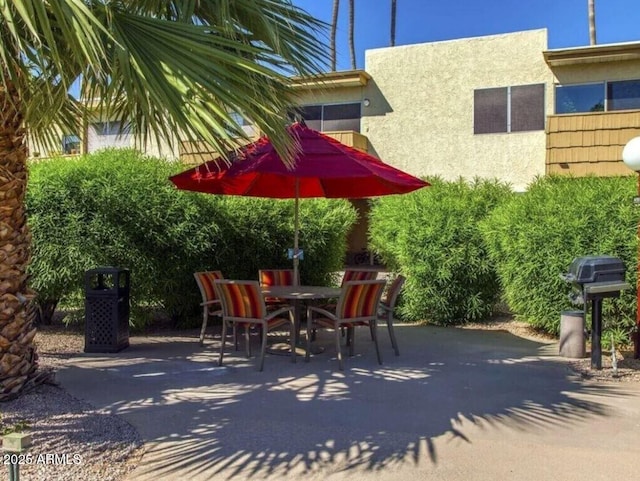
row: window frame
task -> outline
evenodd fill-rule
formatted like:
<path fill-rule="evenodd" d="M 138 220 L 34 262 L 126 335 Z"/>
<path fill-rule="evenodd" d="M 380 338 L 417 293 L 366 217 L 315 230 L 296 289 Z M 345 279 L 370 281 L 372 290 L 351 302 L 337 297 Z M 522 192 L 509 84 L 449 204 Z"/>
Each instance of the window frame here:
<path fill-rule="evenodd" d="M 130 123 L 126 123 L 123 129 L 122 126 L 122 121 L 118 120 L 111 121 L 97 121 L 89 123 L 89 127 L 93 129 L 99 137 L 105 137 L 124 137 L 131 134 L 131 127 Z"/>
<path fill-rule="evenodd" d="M 554 84 L 554 115 L 570 115 L 592 113 L 602 111 L 581 111 L 558 113 L 557 110 L 557 89 L 563 87 L 573 87 L 596 86 L 601 86 L 602 88 L 604 106 L 602 112 L 607 112 L 607 102 L 608 104 L 606 81 L 594 81 L 592 82 L 584 82 L 572 84 Z"/>
<path fill-rule="evenodd" d="M 537 82 L 539 83 L 513 85 L 492 87 L 477 88 L 473 90 L 474 94 L 473 114 L 474 118 L 473 127 L 473 135 L 505 134 L 544 131 L 546 122 L 546 111 L 547 85 L 543 82 Z M 528 87 L 539 87 L 542 86 L 541 99 L 542 114 L 541 118 L 542 122 L 541 128 L 531 129 L 521 129 L 513 130 L 514 121 L 513 114 L 512 89 Z M 493 131 L 478 131 L 477 112 L 476 108 L 477 104 L 477 100 L 476 96 L 478 92 L 489 90 L 504 90 L 506 95 L 506 100 L 505 111 L 506 121 L 505 130 Z"/>
<path fill-rule="evenodd" d="M 359 101 L 355 101 L 323 103 L 308 104 L 304 104 L 297 107 L 295 112 L 299 113 L 300 110 L 313 107 L 320 107 L 320 127 L 319 131 L 325 132 L 325 107 L 348 105 L 359 105 L 359 115 L 358 119 L 359 123 L 357 130 L 349 129 L 351 130 L 360 133 L 361 129 L 361 124 L 363 108 L 362 101 Z M 340 119 L 343 120 L 356 120 L 354 119 Z M 334 119 L 330 120 L 333 121 Z"/>
<path fill-rule="evenodd" d="M 640 110 L 640 107 L 636 108 L 622 109 L 610 109 L 610 100 L 616 100 L 609 97 L 609 85 L 621 82 L 640 82 L 640 78 L 633 78 L 631 79 L 602 80 L 590 82 L 572 83 L 567 84 L 557 83 L 554 84 L 554 115 L 572 115 L 607 112 L 616 112 Z M 557 110 L 557 89 L 564 87 L 574 87 L 587 86 L 590 85 L 600 85 L 602 88 L 604 103 L 603 111 L 582 111 L 558 113 Z M 640 97 L 638 97 L 638 101 L 640 104 Z"/>

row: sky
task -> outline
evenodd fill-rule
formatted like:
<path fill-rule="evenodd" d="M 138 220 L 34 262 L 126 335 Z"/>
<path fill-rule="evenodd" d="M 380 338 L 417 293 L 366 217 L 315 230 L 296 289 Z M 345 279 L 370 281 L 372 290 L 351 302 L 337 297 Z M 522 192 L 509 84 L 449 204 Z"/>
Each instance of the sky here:
<path fill-rule="evenodd" d="M 548 29 L 548 45 L 550 49 L 589 45 L 588 0 L 397 0 L 396 45 L 404 45 L 543 28 Z M 640 0 L 595 0 L 597 44 L 640 41 Z M 388 46 L 390 37 L 390 0 L 355 0 L 355 45 L 358 69 L 364 69 L 364 50 Z M 348 0 L 340 0 L 337 39 L 337 70 L 350 70 L 348 39 Z M 331 23 L 333 0 L 293 0 L 294 4 L 304 9 L 315 17 Z"/>

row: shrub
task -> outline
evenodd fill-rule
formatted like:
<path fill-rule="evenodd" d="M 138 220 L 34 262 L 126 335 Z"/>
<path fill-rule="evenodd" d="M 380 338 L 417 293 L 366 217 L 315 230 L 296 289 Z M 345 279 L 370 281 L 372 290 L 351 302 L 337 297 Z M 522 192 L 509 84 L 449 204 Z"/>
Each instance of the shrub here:
<path fill-rule="evenodd" d="M 499 296 L 499 284 L 493 265 L 488 258 L 478 224 L 495 206 L 512 196 L 509 186 L 496 181 L 484 180 L 445 182 L 439 179 L 434 179 L 431 186 L 408 195 L 387 197 L 377 200 L 372 207 L 370 227 L 370 245 L 389 267 L 406 275 L 407 281 L 399 311 L 402 317 L 408 320 L 424 320 L 440 324 L 450 324 L 482 320 L 491 313 Z"/>
<path fill-rule="evenodd" d="M 544 177 L 535 181 L 527 192 L 500 206 L 484 221 L 481 227 L 491 258 L 496 266 L 504 291 L 506 301 L 512 311 L 535 327 L 551 333 L 558 333 L 560 312 L 571 307 L 567 297 L 570 288 L 560 277 L 560 273 L 566 273 L 573 258 L 590 255 L 613 255 L 623 259 L 627 267 L 627 282 L 636 287 L 637 243 L 636 234 L 638 215 L 631 202 L 635 189 L 635 177 L 597 178 Z M 604 302 L 603 322 L 610 328 L 630 330 L 635 314 L 635 290 L 629 290 L 618 300 Z"/>
<path fill-rule="evenodd" d="M 132 150 L 107 150 L 75 159 L 50 159 L 32 164 L 27 198 L 28 218 L 33 237 L 32 260 L 29 270 L 32 286 L 38 293 L 39 302 L 64 298 L 69 303 L 80 305 L 83 294 L 83 272 L 105 264 L 131 269 L 132 304 L 136 307 L 160 306 L 174 318 L 183 320 L 198 309 L 199 294 L 192 274 L 197 270 L 220 269 L 227 277 L 256 279 L 259 267 L 282 267 L 291 265 L 285 250 L 293 244 L 293 201 L 217 196 L 176 190 L 168 180 L 169 176 L 184 169 L 183 165 L 142 155 Z M 306 245 L 302 274 L 305 281 L 325 279 L 342 265 L 348 231 L 356 214 L 346 201 L 305 201 L 300 202 L 303 222 L 303 240 L 310 236 Z"/>

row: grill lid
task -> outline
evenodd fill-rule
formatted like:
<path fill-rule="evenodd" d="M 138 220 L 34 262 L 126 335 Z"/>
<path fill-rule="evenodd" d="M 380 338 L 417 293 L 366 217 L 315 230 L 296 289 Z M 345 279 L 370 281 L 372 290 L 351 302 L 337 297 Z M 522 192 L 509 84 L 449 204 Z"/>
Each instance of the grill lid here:
<path fill-rule="evenodd" d="M 617 257 L 602 255 L 604 256 L 592 256 L 578 257 L 573 260 L 569 268 L 569 272 L 562 277 L 569 282 L 573 282 L 581 284 L 599 282 L 620 282 L 624 281 L 625 273 L 625 267 L 623 261 Z"/>

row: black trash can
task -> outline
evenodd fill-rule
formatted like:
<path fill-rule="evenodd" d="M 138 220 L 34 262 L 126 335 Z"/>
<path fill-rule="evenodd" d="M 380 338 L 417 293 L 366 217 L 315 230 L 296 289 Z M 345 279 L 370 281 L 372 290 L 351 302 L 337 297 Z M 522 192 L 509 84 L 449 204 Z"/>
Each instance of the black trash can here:
<path fill-rule="evenodd" d="M 128 270 L 114 267 L 99 267 L 85 272 L 85 352 L 100 352 L 111 353 L 120 351 L 129 346 L 130 277 Z"/>

